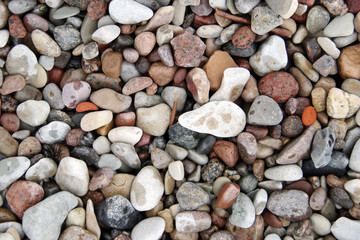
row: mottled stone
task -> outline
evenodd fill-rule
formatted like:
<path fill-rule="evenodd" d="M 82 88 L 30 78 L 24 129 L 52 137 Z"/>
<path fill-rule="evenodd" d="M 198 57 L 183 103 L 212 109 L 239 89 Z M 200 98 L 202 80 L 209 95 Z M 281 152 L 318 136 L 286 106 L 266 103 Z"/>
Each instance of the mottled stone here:
<path fill-rule="evenodd" d="M 187 210 L 194 210 L 202 206 L 210 203 L 210 199 L 209 194 L 200 187 L 197 185 L 191 182 L 185 182 L 185 183 L 181 185 L 176 194 L 176 198 L 180 205 L 182 209 Z"/>
<path fill-rule="evenodd" d="M 247 118 L 247 123 L 257 125 L 269 126 L 273 126 L 279 124 L 282 120 L 283 119 L 283 115 L 279 106 L 273 99 L 267 96 L 263 95 L 256 97 L 249 110 Z"/>

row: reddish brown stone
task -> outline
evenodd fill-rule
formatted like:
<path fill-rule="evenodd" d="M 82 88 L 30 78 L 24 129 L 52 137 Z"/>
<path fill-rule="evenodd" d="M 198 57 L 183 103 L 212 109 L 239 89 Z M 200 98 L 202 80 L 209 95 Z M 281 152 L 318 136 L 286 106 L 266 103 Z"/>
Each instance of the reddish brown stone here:
<path fill-rule="evenodd" d="M 283 226 L 281 219 L 266 209 L 265 209 L 263 213 L 262 214 L 263 217 L 265 222 L 266 223 L 270 226 L 274 228 L 282 228 Z"/>
<path fill-rule="evenodd" d="M 268 133 L 268 128 L 267 128 L 263 126 L 259 126 L 251 125 L 247 124 L 244 131 L 252 134 L 257 139 L 255 140 L 259 140 L 265 137 Z"/>
<path fill-rule="evenodd" d="M 195 15 L 194 20 L 194 28 L 196 29 L 204 25 L 208 25 L 217 24 L 216 20 L 213 14 L 211 14 L 207 16 L 203 16 Z"/>
<path fill-rule="evenodd" d="M 112 169 L 108 168 L 100 168 L 100 169 L 96 171 L 94 175 L 91 179 L 89 183 L 89 189 L 90 191 L 94 191 L 98 189 L 101 189 L 107 187 L 112 181 L 114 175 L 114 171 Z"/>
<path fill-rule="evenodd" d="M 262 95 L 266 95 L 274 99 L 278 103 L 282 103 L 286 102 L 290 98 L 296 96 L 299 90 L 299 84 L 292 75 L 286 72 L 274 72 L 265 76 L 259 81 L 258 86 L 259 93 Z"/>
<path fill-rule="evenodd" d="M 360 8 L 360 1 L 358 0 L 345 0 L 345 1 L 347 5 L 349 10 L 347 10 L 351 13 L 355 13 L 354 14 L 358 12 L 359 12 Z"/>
<path fill-rule="evenodd" d="M 88 191 L 82 198 L 82 199 L 84 203 L 85 206 L 86 204 L 88 199 L 91 199 L 95 207 L 96 206 L 99 204 L 105 199 L 101 192 L 93 191 Z"/>
<path fill-rule="evenodd" d="M 150 86 L 146 88 L 146 94 L 151 95 L 149 96 L 154 95 L 155 95 L 158 89 L 158 85 L 157 84 L 153 82 Z"/>
<path fill-rule="evenodd" d="M 3 96 L 2 94 L 1 97 L 1 111 L 6 112 L 15 112 L 16 109 L 18 104 L 18 101 L 14 98 L 9 95 Z"/>
<path fill-rule="evenodd" d="M 246 69 L 249 71 L 253 70 L 252 69 L 248 60 L 244 58 L 236 58 L 235 61 L 237 65 L 238 63 L 238 66 Z"/>
<path fill-rule="evenodd" d="M 25 210 L 41 201 L 44 196 L 44 191 L 42 187 L 37 183 L 23 180 L 19 180 L 12 184 L 8 190 L 6 194 L 6 199 L 12 211 L 21 219 Z"/>
<path fill-rule="evenodd" d="M 175 74 L 174 77 L 174 83 L 179 83 L 184 82 L 187 74 L 187 69 L 185 68 L 179 68 Z"/>
<path fill-rule="evenodd" d="M 177 70 L 177 66 L 173 66 L 171 67 L 167 66 L 160 62 L 155 62 L 150 66 L 149 73 L 150 76 L 156 84 L 160 86 L 164 86 L 171 82 L 172 81 Z"/>
<path fill-rule="evenodd" d="M 120 113 L 116 115 L 115 120 L 115 126 L 119 127 L 120 126 L 135 126 L 135 124 L 136 116 L 134 112 L 123 112 L 125 113 Z"/>
<path fill-rule="evenodd" d="M 124 234 L 121 234 L 117 236 L 114 240 L 131 240 L 131 239 L 128 235 Z"/>
<path fill-rule="evenodd" d="M 249 26 L 243 26 L 236 31 L 232 38 L 232 42 L 234 46 L 240 49 L 245 49 L 249 47 L 254 43 L 256 36 L 256 35 L 251 29 Z"/>
<path fill-rule="evenodd" d="M 54 67 L 48 72 L 49 82 L 50 83 L 54 83 L 58 85 L 59 85 L 63 76 L 63 70 L 56 67 Z"/>
<path fill-rule="evenodd" d="M 240 192 L 240 186 L 234 183 L 230 182 L 228 183 L 226 183 L 221 189 L 217 197 L 217 202 L 219 207 L 225 209 L 229 208 L 236 200 L 236 199 Z"/>
<path fill-rule="evenodd" d="M 307 196 L 311 196 L 311 195 L 314 191 L 313 187 L 312 186 L 309 182 L 302 180 L 300 180 L 289 184 L 284 187 L 284 189 L 289 190 L 299 190 L 303 191 L 309 195 Z"/>
<path fill-rule="evenodd" d="M 295 115 L 301 116 L 305 108 L 311 105 L 311 100 L 308 98 L 303 97 L 299 97 L 297 98 L 298 102 L 298 105 L 296 110 Z"/>
<path fill-rule="evenodd" d="M 141 162 L 146 162 L 144 161 L 149 160 L 150 155 L 147 150 L 143 150 L 139 152 L 138 151 L 138 156 Z"/>
<path fill-rule="evenodd" d="M 47 32 L 49 28 L 48 22 L 42 17 L 36 14 L 32 13 L 29 13 L 24 16 L 23 21 L 24 25 L 28 32 L 31 32 L 36 29 L 43 30 L 41 31 Z"/>
<path fill-rule="evenodd" d="M 238 150 L 235 144 L 231 142 L 223 140 L 217 140 L 214 145 L 213 148 L 214 151 L 217 155 L 227 166 L 231 167 L 235 166 L 239 158 L 239 155 Z"/>
<path fill-rule="evenodd" d="M 210 215 L 211 215 L 212 224 L 213 224 L 220 228 L 224 227 L 226 223 L 226 218 L 222 217 L 221 217 L 218 215 L 213 211 L 212 211 Z"/>
<path fill-rule="evenodd" d="M 295 113 L 299 102 L 298 99 L 294 98 L 289 98 L 287 102 L 285 104 L 284 109 L 286 113 L 286 114 L 291 115 L 293 115 Z"/>
<path fill-rule="evenodd" d="M 348 181 L 345 179 L 341 179 L 337 177 L 337 176 L 333 174 L 328 174 L 330 175 L 326 176 L 326 182 L 328 185 L 329 186 L 333 188 L 344 188 L 344 184 Z"/>
<path fill-rule="evenodd" d="M 148 145 L 151 143 L 151 135 L 144 132 L 143 132 L 142 136 L 139 141 L 140 142 L 136 143 L 135 147 L 137 148 Z"/>
<path fill-rule="evenodd" d="M 123 58 L 122 54 L 119 52 L 107 52 L 102 58 L 102 69 L 103 71 L 108 77 L 113 78 L 117 78 L 120 76 L 121 72 L 121 65 L 122 67 Z"/>
<path fill-rule="evenodd" d="M 134 24 L 124 24 L 120 26 L 121 34 L 124 35 L 128 35 L 134 33 L 136 29 L 136 25 Z"/>
<path fill-rule="evenodd" d="M 196 67 L 200 65 L 202 57 L 205 51 L 206 45 L 199 37 L 195 36 L 188 32 L 184 32 L 184 33 L 179 35 L 174 38 L 170 42 L 174 52 L 174 56 L 175 64 L 180 67 Z"/>
<path fill-rule="evenodd" d="M 200 239 L 202 240 L 206 240 L 210 239 L 211 235 L 212 235 L 219 230 L 217 226 L 214 225 L 212 226 L 208 229 L 201 232 L 200 232 L 199 236 L 200 234 Z M 194 239 L 198 239 L 196 238 L 191 238 Z"/>
<path fill-rule="evenodd" d="M 313 6 L 315 2 L 315 0 L 298 0 L 299 3 L 307 5 L 309 7 Z"/>
<path fill-rule="evenodd" d="M 59 162 L 65 157 L 66 157 L 70 156 L 70 152 L 67 146 L 63 144 L 55 144 L 53 150 L 54 148 L 54 152 L 55 160 Z"/>
<path fill-rule="evenodd" d="M 263 235 L 264 231 L 264 226 L 265 226 L 263 217 L 260 215 L 258 216 L 256 216 L 254 224 L 249 228 L 243 228 L 232 226 L 230 226 L 228 227 L 230 231 L 232 231 L 235 236 L 235 239 L 238 240 L 260 240 L 264 239 Z"/>
<path fill-rule="evenodd" d="M 26 80 L 25 79 L 22 75 L 16 74 L 17 75 L 12 75 L 8 76 L 5 78 L 2 86 L 0 89 L 0 94 L 2 95 L 6 95 L 19 91 L 24 88 L 26 84 Z"/>
<path fill-rule="evenodd" d="M 342 49 L 341 54 L 338 60 L 338 64 L 339 72 L 340 75 L 344 80 L 350 78 L 360 79 L 360 71 L 358 67 L 357 67 L 360 63 L 360 44 L 356 44 Z M 360 2 L 359 0 L 359 4 L 360 6 Z"/>
<path fill-rule="evenodd" d="M 67 145 L 71 146 L 75 146 L 79 145 L 84 135 L 84 131 L 81 129 L 72 129 L 71 131 L 67 133 L 66 137 L 66 141 Z"/>
<path fill-rule="evenodd" d="M 0 48 L 0 57 L 2 58 L 6 58 L 8 54 L 11 49 L 9 46 L 4 46 L 6 47 Z"/>
<path fill-rule="evenodd" d="M 12 212 L 5 208 L 0 208 L 0 223 L 14 221 L 18 220 L 17 219 L 17 218 Z"/>
<path fill-rule="evenodd" d="M 255 160 L 253 164 L 252 165 L 252 169 L 254 176 L 259 180 L 257 181 L 262 181 L 264 177 L 265 161 L 261 160 Z"/>
<path fill-rule="evenodd" d="M 107 6 L 106 0 L 90 0 L 90 2 L 87 8 L 87 11 L 91 20 L 96 20 L 102 17 L 106 14 Z"/>
<path fill-rule="evenodd" d="M 147 56 L 147 58 L 151 63 L 161 61 L 161 58 L 158 52 L 158 48 L 156 46 Z"/>
<path fill-rule="evenodd" d="M 17 131 L 19 129 L 20 125 L 20 120 L 16 114 L 14 113 L 3 113 L 0 118 L 0 124 L 7 130 L 12 133 Z"/>
<path fill-rule="evenodd" d="M 304 128 L 304 126 L 300 117 L 298 116 L 292 115 L 294 116 L 288 116 L 285 118 L 284 119 L 281 124 L 281 128 L 282 134 L 283 136 L 292 138 L 298 136 L 303 132 Z"/>
<path fill-rule="evenodd" d="M 8 22 L 10 35 L 15 38 L 25 38 L 27 32 L 22 21 L 18 15 L 11 15 L 13 16 L 9 17 Z"/>
<path fill-rule="evenodd" d="M 319 44 L 318 43 L 316 38 L 308 38 L 304 40 L 303 43 L 305 50 L 306 55 L 309 61 L 313 63 L 314 62 L 321 57 L 322 53 L 322 50 Z"/>
<path fill-rule="evenodd" d="M 84 71 L 84 72 L 88 74 L 99 71 L 100 70 L 101 62 L 99 58 L 95 58 L 88 60 L 83 58 L 81 62 L 82 68 Z"/>
<path fill-rule="evenodd" d="M 306 21 L 307 15 L 308 13 L 307 12 L 302 15 L 298 15 L 295 13 L 293 14 L 291 18 L 297 22 L 298 23 L 305 23 Z"/>
<path fill-rule="evenodd" d="M 125 95 L 130 95 L 140 91 L 152 85 L 153 82 L 151 78 L 147 77 L 137 77 L 130 79 L 124 86 L 122 89 L 122 93 Z"/>

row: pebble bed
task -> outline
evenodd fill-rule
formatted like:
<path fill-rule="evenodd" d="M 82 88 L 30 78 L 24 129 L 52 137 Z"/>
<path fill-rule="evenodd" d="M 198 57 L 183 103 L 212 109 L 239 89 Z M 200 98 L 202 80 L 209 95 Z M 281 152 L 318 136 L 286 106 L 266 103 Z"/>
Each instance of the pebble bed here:
<path fill-rule="evenodd" d="M 360 233 L 360 0 L 0 0 L 0 240 L 163 240 L 167 239 L 186 240 L 359 240 Z"/>

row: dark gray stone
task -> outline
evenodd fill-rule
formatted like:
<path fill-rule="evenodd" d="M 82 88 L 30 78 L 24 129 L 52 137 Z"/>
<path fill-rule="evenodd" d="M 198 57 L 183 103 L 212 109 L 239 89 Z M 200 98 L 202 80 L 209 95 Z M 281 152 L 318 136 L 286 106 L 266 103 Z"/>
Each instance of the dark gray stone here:
<path fill-rule="evenodd" d="M 230 55 L 238 57 L 249 57 L 253 55 L 256 52 L 257 48 L 256 44 L 255 43 L 250 46 L 249 47 L 245 49 L 241 49 L 234 46 L 231 41 L 224 45 L 224 50 L 228 52 Z"/>
<path fill-rule="evenodd" d="M 184 127 L 177 123 L 177 124 L 172 125 L 169 129 L 169 138 L 171 141 L 171 143 L 178 145 L 187 149 L 192 149 L 196 148 L 199 142 L 200 138 L 200 134 Z"/>
<path fill-rule="evenodd" d="M 215 137 L 211 135 L 207 135 L 206 137 L 200 140 L 197 146 L 196 151 L 201 154 L 209 154 L 211 152 L 216 141 L 216 137 Z"/>
<path fill-rule="evenodd" d="M 219 160 L 215 158 L 213 159 L 212 159 L 203 167 L 201 176 L 204 181 L 208 183 L 213 183 L 215 180 L 216 179 L 222 175 L 225 168 L 224 164 L 219 161 Z"/>
<path fill-rule="evenodd" d="M 353 208 L 354 204 L 351 198 L 347 192 L 342 188 L 331 188 L 329 192 L 329 196 L 332 201 L 336 204 L 340 206 L 345 209 L 349 209 Z"/>
<path fill-rule="evenodd" d="M 94 149 L 90 147 L 82 146 L 76 146 L 71 152 L 71 156 L 75 158 L 80 159 L 84 161 L 89 165 L 97 166 L 98 163 L 100 158 Z"/>

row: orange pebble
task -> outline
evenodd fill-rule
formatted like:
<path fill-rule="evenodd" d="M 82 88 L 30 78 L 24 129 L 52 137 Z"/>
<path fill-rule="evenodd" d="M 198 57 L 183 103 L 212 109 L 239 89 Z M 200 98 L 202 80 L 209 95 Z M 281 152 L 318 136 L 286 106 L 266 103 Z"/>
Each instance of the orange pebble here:
<path fill-rule="evenodd" d="M 98 110 L 98 107 L 94 104 L 90 102 L 82 102 L 78 104 L 76 108 L 76 111 L 79 112 L 94 111 Z"/>
<path fill-rule="evenodd" d="M 302 121 L 305 126 L 309 126 L 313 124 L 316 120 L 316 111 L 314 107 L 313 106 L 309 106 L 305 108 L 302 114 Z"/>

